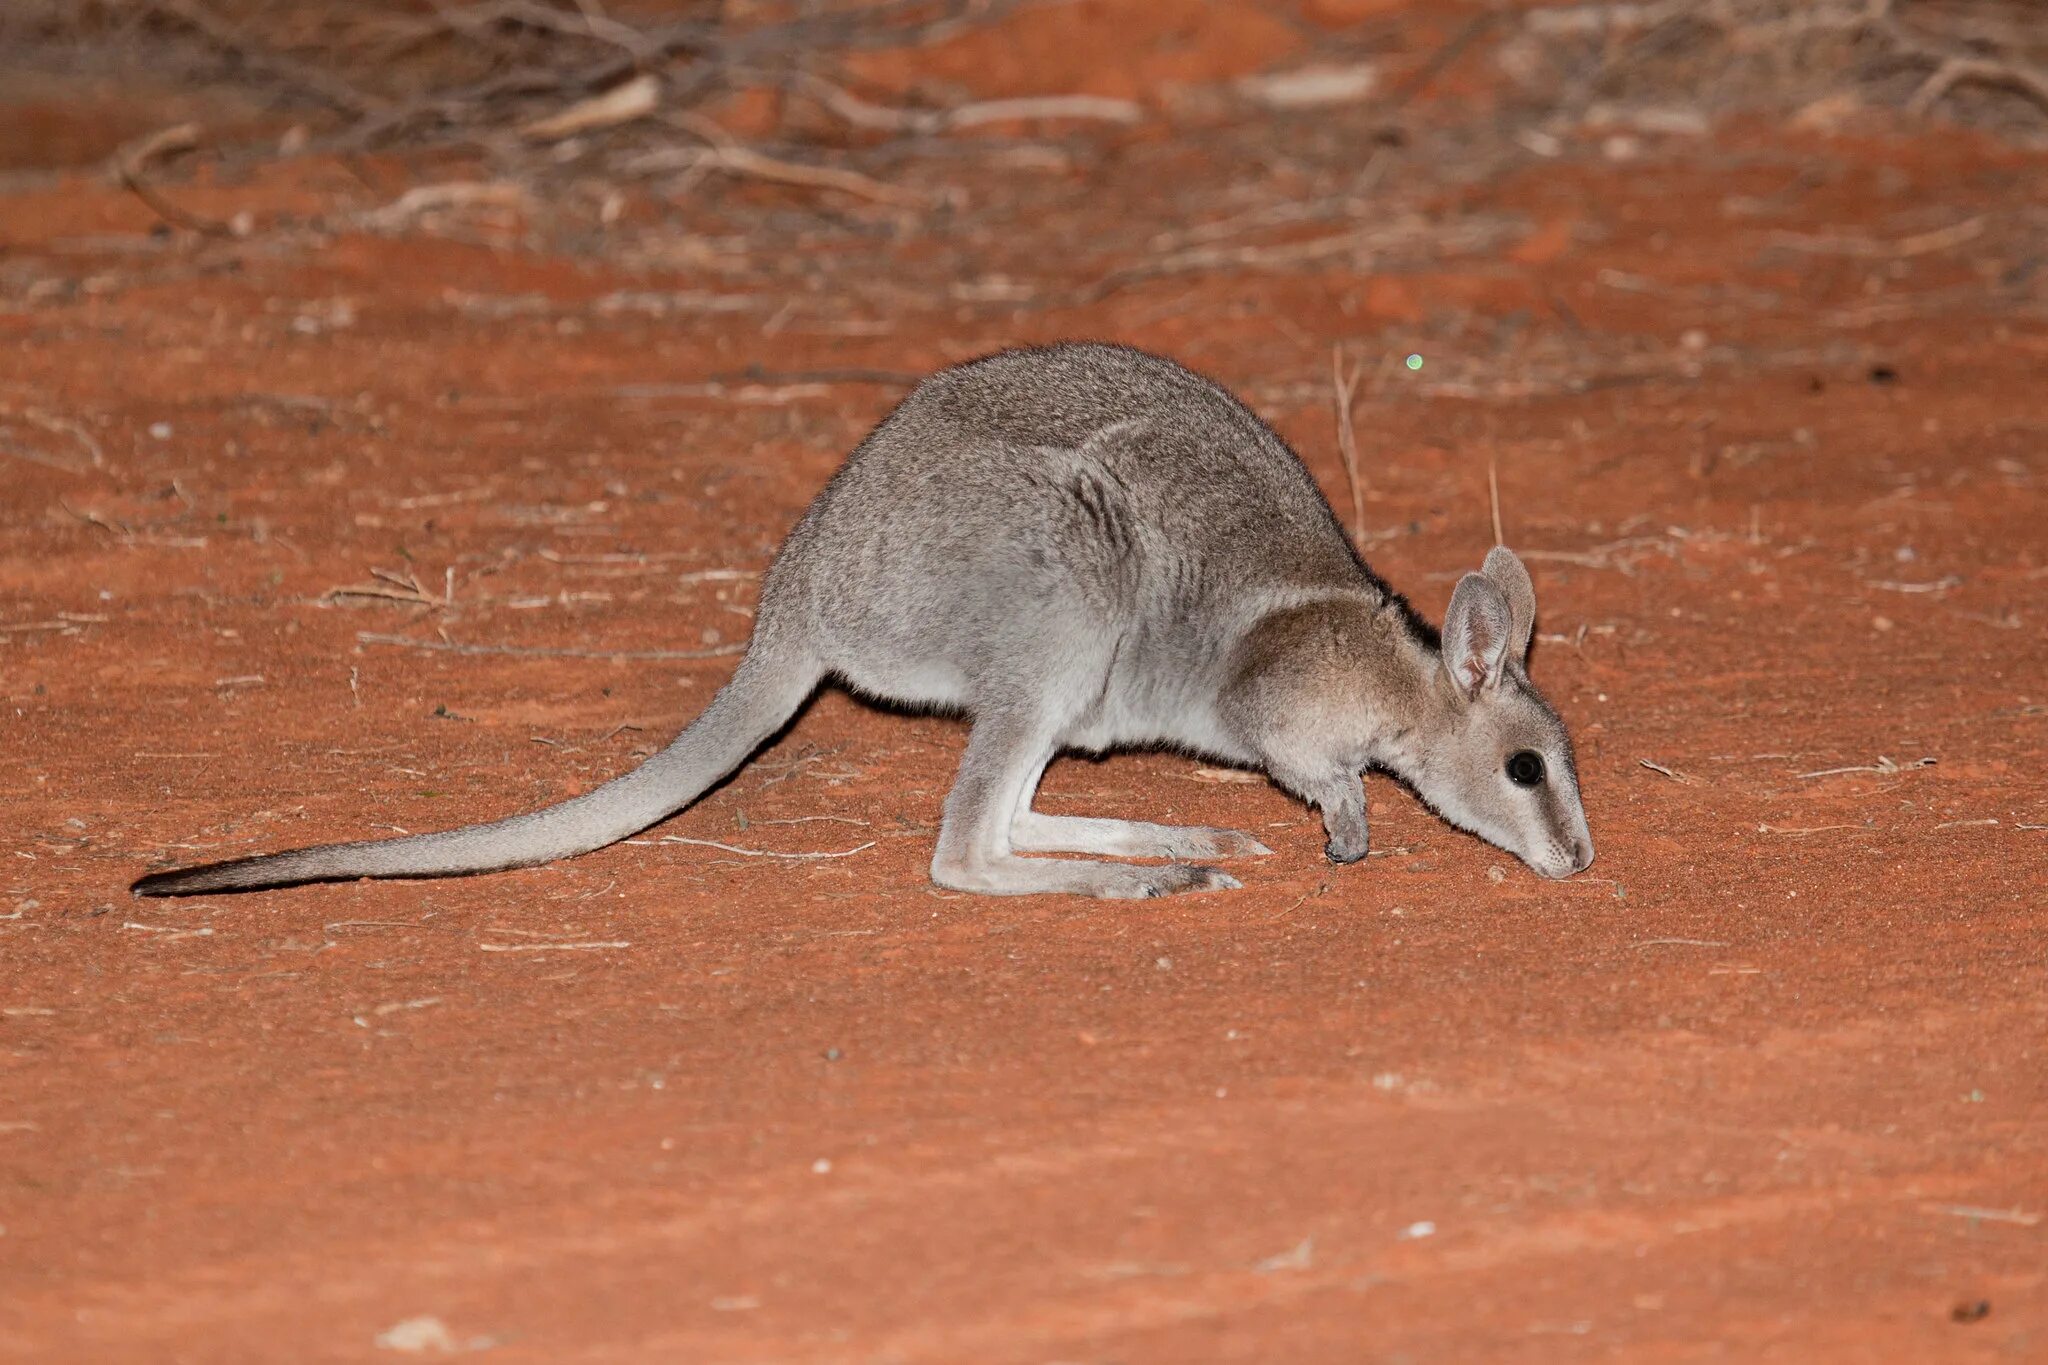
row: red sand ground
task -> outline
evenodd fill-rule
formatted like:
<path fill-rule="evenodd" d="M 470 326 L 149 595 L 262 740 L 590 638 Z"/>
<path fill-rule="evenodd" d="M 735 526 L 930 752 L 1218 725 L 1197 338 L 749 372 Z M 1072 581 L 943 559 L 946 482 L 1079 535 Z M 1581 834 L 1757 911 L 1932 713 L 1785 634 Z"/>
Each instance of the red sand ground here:
<path fill-rule="evenodd" d="M 379 234 L 345 217 L 479 168 L 307 161 L 165 188 L 194 212 L 256 215 L 249 238 L 148 237 L 153 215 L 90 171 L 16 179 L 0 204 L 0 824 L 8 834 L 0 907 L 0 1354 L 13 1361 L 322 1361 L 475 1348 L 494 1361 L 2048 1360 L 2048 802 L 2042 780 L 2048 572 L 2042 157 L 1897 119 L 1832 134 L 1737 124 L 1600 155 L 1598 137 L 1476 180 L 1397 151 L 1385 181 L 1420 197 L 1416 234 L 1370 253 L 1221 264 L 1088 297 L 1104 271 L 1146 261 L 1150 236 L 1229 216 L 1245 185 L 1309 200 L 1370 141 L 1372 111 L 1091 133 L 1056 155 L 909 158 L 894 179 L 962 187 L 972 211 L 875 232 L 890 211 L 832 194 L 731 185 L 672 210 L 669 250 L 536 242 L 518 216 Z M 1246 393 L 1348 507 L 1328 401 L 1333 343 L 1370 364 L 1358 410 L 1375 565 L 1433 616 L 1487 546 L 1490 459 L 1510 542 L 1531 554 L 1544 614 L 1533 672 L 1575 728 L 1599 862 L 1587 877 L 1548 884 L 1373 780 L 1375 859 L 1333 870 L 1312 814 L 1269 787 L 1166 755 L 1056 765 L 1050 808 L 1246 826 L 1275 847 L 1237 893 L 1135 905 L 978 899 L 935 891 L 924 872 L 963 728 L 824 696 L 753 766 L 654 835 L 847 856 L 794 861 L 649 842 L 494 878 L 137 903 L 123 888 L 151 866 L 499 815 L 584 789 L 666 740 L 730 671 L 754 570 L 895 388 L 844 371 L 916 372 L 1001 345 L 1077 334 L 1164 348 Z M 363 633 L 544 651 L 705 651 L 693 660 L 450 653 L 366 641 Z M 381 568 L 452 604 L 329 596 Z M 1216 81 L 1230 63 L 1180 49 L 1145 80 Z M 813 233 L 796 254 L 745 235 L 745 213 Z M 594 303 L 618 291 L 747 295 L 728 312 L 688 300 Z"/>

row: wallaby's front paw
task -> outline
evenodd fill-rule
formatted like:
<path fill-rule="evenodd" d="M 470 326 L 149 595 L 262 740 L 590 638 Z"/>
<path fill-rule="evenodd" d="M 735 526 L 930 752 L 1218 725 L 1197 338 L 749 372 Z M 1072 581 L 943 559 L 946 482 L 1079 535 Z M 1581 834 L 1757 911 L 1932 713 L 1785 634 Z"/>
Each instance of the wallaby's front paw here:
<path fill-rule="evenodd" d="M 1326 843 L 1325 852 L 1330 861 L 1340 865 L 1354 863 L 1362 860 L 1368 855 L 1368 843 L 1365 839 L 1351 840 L 1343 840 L 1331 839 Z"/>

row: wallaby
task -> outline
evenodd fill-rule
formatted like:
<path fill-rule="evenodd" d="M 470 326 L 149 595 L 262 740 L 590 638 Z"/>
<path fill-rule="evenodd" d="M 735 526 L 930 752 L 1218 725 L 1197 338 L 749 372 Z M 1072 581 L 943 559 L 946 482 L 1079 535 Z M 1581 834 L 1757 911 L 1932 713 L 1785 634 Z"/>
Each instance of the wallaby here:
<path fill-rule="evenodd" d="M 1354 863 L 1369 849 L 1362 772 L 1378 767 L 1405 781 L 1440 815 L 1557 878 L 1583 870 L 1594 859 L 1567 731 L 1524 672 L 1536 608 L 1530 576 L 1513 552 L 1497 547 L 1455 586 L 1440 638 L 1364 564 L 1300 459 L 1272 429 L 1219 385 L 1154 355 L 1103 343 L 1003 351 L 929 376 L 867 436 L 813 502 L 763 578 L 752 641 L 732 678 L 676 740 L 636 768 L 584 795 L 526 815 L 440 833 L 314 847 L 143 876 L 137 894 L 176 895 L 361 877 L 432 877 L 536 865 L 617 842 L 692 803 L 783 727 L 826 677 L 891 703 L 966 712 L 973 726 L 945 807 L 930 875 L 942 887 L 989 894 L 1069 893 L 1121 899 L 1239 887 L 1234 877 L 1197 861 L 1271 852 L 1246 832 L 1040 813 L 1031 804 L 1043 770 L 1060 750 L 1173 748 L 1264 773 L 1321 811 L 1331 860 Z M 1047 852 L 1174 860 L 1151 865 L 1022 856 Z"/>

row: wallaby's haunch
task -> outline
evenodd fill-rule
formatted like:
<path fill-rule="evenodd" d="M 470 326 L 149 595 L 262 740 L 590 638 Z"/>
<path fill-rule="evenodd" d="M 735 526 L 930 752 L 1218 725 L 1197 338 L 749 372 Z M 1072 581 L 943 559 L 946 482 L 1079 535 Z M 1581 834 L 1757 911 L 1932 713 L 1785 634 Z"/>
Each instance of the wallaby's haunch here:
<path fill-rule="evenodd" d="M 1357 862 L 1369 848 L 1361 772 L 1380 767 L 1406 781 L 1437 813 L 1557 878 L 1582 870 L 1594 859 L 1566 729 L 1523 670 L 1536 608 L 1528 571 L 1503 547 L 1455 586 L 1440 639 L 1362 563 L 1303 464 L 1276 433 L 1221 387 L 1165 360 L 1118 346 L 1076 344 L 1001 353 L 930 376 L 861 443 L 808 509 L 763 579 L 753 640 L 732 678 L 672 745 L 586 795 L 539 811 L 444 833 L 321 846 L 142 877 L 137 893 L 171 895 L 361 877 L 429 877 L 535 865 L 610 845 L 689 805 L 781 728 L 825 677 L 891 702 L 967 712 L 973 729 L 943 813 L 931 877 L 943 887 L 992 894 L 1056 892 L 1123 898 L 1238 887 L 1236 879 L 1199 861 L 1270 852 L 1245 832 L 1038 813 L 1031 804 L 1043 770 L 1058 751 L 1164 746 L 1263 771 L 1322 812 L 1330 859 Z M 1022 855 L 1048 852 L 1175 860 L 1151 866 Z"/>

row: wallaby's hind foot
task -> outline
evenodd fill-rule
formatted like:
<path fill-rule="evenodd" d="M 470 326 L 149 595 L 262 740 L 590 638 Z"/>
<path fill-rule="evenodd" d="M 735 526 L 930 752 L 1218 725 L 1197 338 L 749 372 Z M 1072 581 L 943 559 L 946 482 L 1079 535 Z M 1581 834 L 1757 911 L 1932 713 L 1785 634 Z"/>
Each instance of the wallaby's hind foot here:
<path fill-rule="evenodd" d="M 1044 853 L 1066 852 L 1095 854 L 1112 857 L 1181 859 L 1188 860 L 1267 856 L 1273 851 L 1247 833 L 1237 830 L 1195 826 L 1177 826 L 1111 819 L 1046 814 L 1027 809 L 1019 813 L 1011 828 L 1011 846 L 1019 852 Z"/>
<path fill-rule="evenodd" d="M 1137 866 L 1069 859 L 1025 858 L 1007 854 L 989 855 L 970 860 L 950 860 L 942 853 L 932 864 L 932 880 L 949 889 L 989 895 L 1072 894 L 1108 899 L 1145 899 L 1181 893 L 1240 889 L 1240 881 L 1218 868 L 1178 863 Z"/>
<path fill-rule="evenodd" d="M 1085 835 L 1088 850 L 1120 833 L 1135 856 L 1162 856 L 1159 836 L 1204 835 L 1214 831 L 1179 831 L 1114 821 L 1038 816 L 1028 805 L 1054 747 L 1050 727 L 1020 712 L 992 709 L 976 718 L 955 784 L 946 800 L 932 871 L 933 881 L 950 889 L 997 895 L 1064 893 L 1111 899 L 1141 899 L 1184 892 L 1235 889 L 1242 884 L 1217 868 L 1178 862 L 1154 866 L 1131 866 L 1085 860 L 1016 857 L 1016 827 Z M 1131 837 L 1139 829 L 1149 833 L 1144 839 Z"/>

